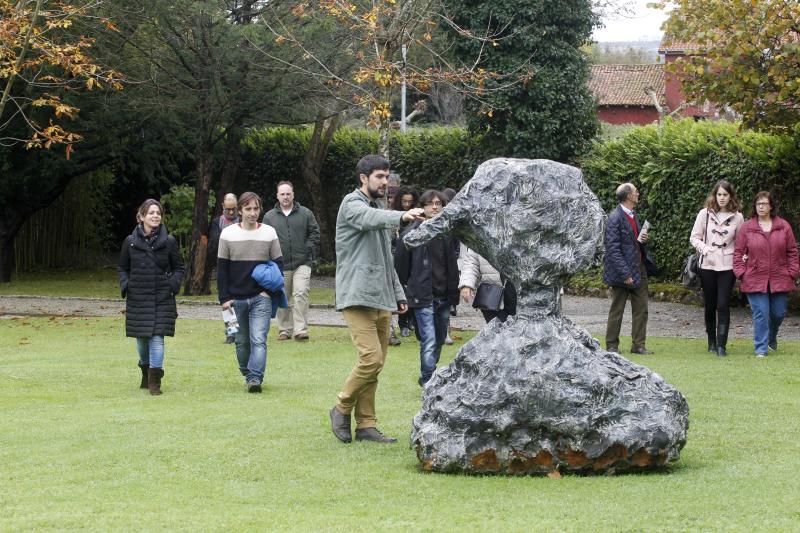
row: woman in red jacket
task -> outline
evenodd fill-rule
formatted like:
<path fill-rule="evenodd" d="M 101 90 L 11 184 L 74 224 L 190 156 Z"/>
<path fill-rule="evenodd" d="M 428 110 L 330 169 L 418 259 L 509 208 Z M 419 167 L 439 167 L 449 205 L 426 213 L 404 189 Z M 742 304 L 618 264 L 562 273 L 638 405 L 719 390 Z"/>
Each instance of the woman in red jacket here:
<path fill-rule="evenodd" d="M 754 332 L 755 357 L 765 357 L 769 349 L 777 351 L 777 336 L 780 325 L 786 313 L 788 293 L 795 290 L 795 282 L 800 272 L 797 243 L 790 225 L 787 221 L 777 216 L 775 202 L 769 192 L 761 191 L 756 194 L 753 206 L 754 216 L 744 223 L 737 234 L 733 260 L 734 273 L 741 281 L 741 291 L 747 294 L 751 308 Z"/>

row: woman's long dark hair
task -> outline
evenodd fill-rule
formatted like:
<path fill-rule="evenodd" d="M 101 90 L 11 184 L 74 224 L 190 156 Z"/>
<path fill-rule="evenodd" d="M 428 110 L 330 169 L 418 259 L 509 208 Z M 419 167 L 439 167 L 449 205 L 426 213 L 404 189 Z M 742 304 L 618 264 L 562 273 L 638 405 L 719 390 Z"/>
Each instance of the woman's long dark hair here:
<path fill-rule="evenodd" d="M 406 211 L 408 209 L 404 209 L 402 205 L 402 200 L 403 196 L 407 195 L 411 195 L 413 198 L 413 203 L 412 207 L 418 207 L 419 203 L 419 195 L 415 188 L 408 186 L 400 186 L 398 190 L 393 199 L 391 207 L 392 210 L 402 211 Z"/>
<path fill-rule="evenodd" d="M 726 180 L 719 180 L 714 186 L 710 195 L 705 202 L 705 208 L 706 208 L 717 213 L 721 210 L 716 198 L 716 195 L 720 188 L 729 193 L 730 199 L 727 207 L 728 211 L 735 213 L 740 210 L 740 204 L 735 191 L 735 186 Z"/>

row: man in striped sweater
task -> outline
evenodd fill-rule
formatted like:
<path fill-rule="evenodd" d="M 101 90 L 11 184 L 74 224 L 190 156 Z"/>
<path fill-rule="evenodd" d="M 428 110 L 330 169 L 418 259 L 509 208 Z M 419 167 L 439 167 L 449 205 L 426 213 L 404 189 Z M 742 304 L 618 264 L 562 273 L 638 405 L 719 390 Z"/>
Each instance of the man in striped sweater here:
<path fill-rule="evenodd" d="M 219 299 L 223 309 L 233 308 L 239 324 L 239 330 L 235 335 L 236 352 L 240 371 L 245 378 L 248 392 L 260 394 L 266 366 L 267 353 L 266 340 L 270 324 L 273 297 L 251 277 L 254 267 L 272 260 L 283 270 L 282 253 L 276 231 L 271 226 L 259 223 L 262 204 L 261 198 L 253 192 L 245 192 L 239 198 L 237 207 L 241 221 L 225 228 L 221 233 L 218 252 L 217 277 Z"/>

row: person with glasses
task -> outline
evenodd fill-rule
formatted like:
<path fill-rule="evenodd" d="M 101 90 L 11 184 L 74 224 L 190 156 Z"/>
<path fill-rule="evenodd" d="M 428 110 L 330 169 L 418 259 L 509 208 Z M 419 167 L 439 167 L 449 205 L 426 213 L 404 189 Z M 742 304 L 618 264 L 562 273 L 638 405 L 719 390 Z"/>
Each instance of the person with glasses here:
<path fill-rule="evenodd" d="M 722 357 L 727 356 L 726 345 L 729 331 L 730 317 L 729 306 L 735 281 L 733 270 L 734 243 L 738 228 L 743 224 L 744 220 L 739 210 L 739 204 L 733 185 L 724 179 L 715 184 L 702 209 L 698 213 L 690 235 L 690 242 L 700 255 L 700 276 L 702 285 L 705 311 L 705 325 L 708 342 L 708 351 Z"/>
<path fill-rule="evenodd" d="M 395 267 L 401 283 L 405 288 L 409 308 L 413 310 L 417 325 L 417 332 L 420 342 L 420 375 L 417 382 L 423 387 L 430 379 L 440 358 L 442 348 L 448 333 L 451 305 L 457 305 L 459 297 L 458 285 L 459 274 L 453 238 L 440 234 L 421 247 L 409 250 L 399 244 L 395 253 Z M 425 219 L 430 219 L 439 215 L 447 203 L 447 198 L 442 192 L 435 190 L 427 190 L 420 197 Z M 421 222 L 413 222 L 408 231 L 417 228 Z"/>
<path fill-rule="evenodd" d="M 755 356 L 760 358 L 766 356 L 769 350 L 778 350 L 777 337 L 778 331 L 787 310 L 788 293 L 795 290 L 800 269 L 797 244 L 791 227 L 787 221 L 777 215 L 776 201 L 768 191 L 761 191 L 756 194 L 752 209 L 753 216 L 742 225 L 736 238 L 733 256 L 733 272 L 741 280 L 740 291 L 747 294 L 752 314 Z"/>
<path fill-rule="evenodd" d="M 209 259 L 209 268 L 216 269 L 219 242 L 222 230 L 229 226 L 240 222 L 237 210 L 237 196 L 231 193 L 224 195 L 223 206 L 221 215 L 213 219 L 210 225 L 209 232 L 209 240 L 207 256 Z M 235 336 L 227 334 L 227 328 L 225 344 L 232 344 Z"/>

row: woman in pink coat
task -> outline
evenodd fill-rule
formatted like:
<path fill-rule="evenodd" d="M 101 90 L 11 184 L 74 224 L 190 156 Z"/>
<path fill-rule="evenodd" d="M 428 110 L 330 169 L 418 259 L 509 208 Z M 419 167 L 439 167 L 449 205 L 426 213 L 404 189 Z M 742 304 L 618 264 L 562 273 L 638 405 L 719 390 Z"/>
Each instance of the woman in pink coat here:
<path fill-rule="evenodd" d="M 739 210 L 739 204 L 733 185 L 727 181 L 721 180 L 716 183 L 705 203 L 705 207 L 699 211 L 690 236 L 690 242 L 700 255 L 700 274 L 703 292 L 705 312 L 705 324 L 708 340 L 708 351 L 722 357 L 727 355 L 726 349 L 730 320 L 729 306 L 735 280 L 733 269 L 734 244 L 737 232 L 744 220 Z"/>
<path fill-rule="evenodd" d="M 788 293 L 794 290 L 800 269 L 797 244 L 791 227 L 786 220 L 776 216 L 776 204 L 769 192 L 761 191 L 756 194 L 753 206 L 754 216 L 743 224 L 737 236 L 733 259 L 734 274 L 741 280 L 741 291 L 747 294 L 752 313 L 755 353 L 756 357 L 765 357 L 769 349 L 777 351 L 777 333 L 787 310 Z"/>

